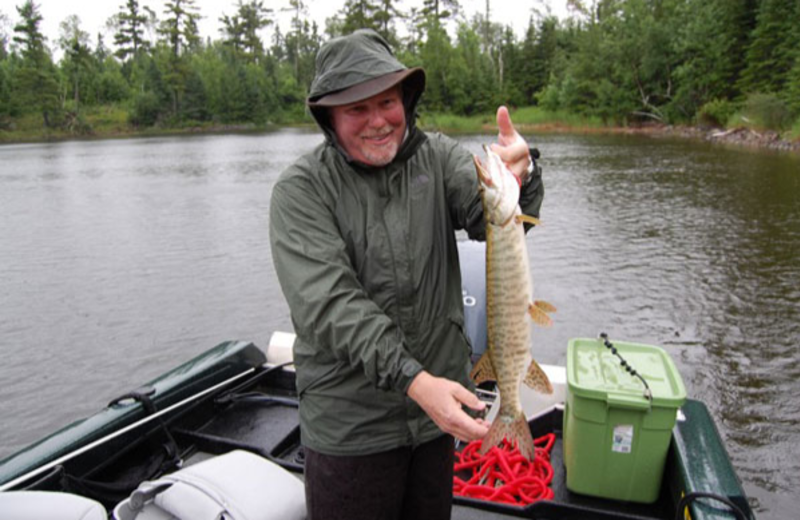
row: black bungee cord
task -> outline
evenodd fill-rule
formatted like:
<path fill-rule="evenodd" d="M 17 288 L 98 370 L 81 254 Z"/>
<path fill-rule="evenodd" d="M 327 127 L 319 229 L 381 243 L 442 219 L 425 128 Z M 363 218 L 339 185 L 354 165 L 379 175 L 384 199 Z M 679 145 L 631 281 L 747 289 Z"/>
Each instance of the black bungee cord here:
<path fill-rule="evenodd" d="M 631 375 L 638 378 L 643 384 L 645 388 L 644 393 L 645 398 L 652 402 L 652 392 L 647 382 L 642 375 L 637 372 L 632 365 L 631 365 L 619 354 L 618 350 L 610 341 L 606 332 L 602 332 L 598 335 L 603 341 L 605 347 L 609 349 L 613 355 L 615 355 L 620 361 L 621 366 Z"/>

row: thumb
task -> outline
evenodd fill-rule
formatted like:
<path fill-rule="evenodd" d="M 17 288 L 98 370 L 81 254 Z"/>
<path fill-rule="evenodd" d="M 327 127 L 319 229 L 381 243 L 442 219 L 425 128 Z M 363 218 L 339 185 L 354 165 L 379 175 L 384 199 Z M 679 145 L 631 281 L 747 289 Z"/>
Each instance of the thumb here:
<path fill-rule="evenodd" d="M 474 410 L 479 411 L 483 410 L 485 408 L 486 404 L 482 401 L 473 393 L 461 385 L 458 385 L 454 397 L 461 403 Z"/>
<path fill-rule="evenodd" d="M 513 126 L 508 109 L 504 106 L 500 106 L 497 111 L 496 119 L 499 132 L 501 136 L 509 137 L 513 137 L 516 132 Z"/>
<path fill-rule="evenodd" d="M 508 109 L 504 106 L 500 106 L 497 111 L 496 119 L 499 132 L 499 143 L 503 146 L 507 146 L 514 143 L 516 140 L 518 135 L 512 123 Z"/>

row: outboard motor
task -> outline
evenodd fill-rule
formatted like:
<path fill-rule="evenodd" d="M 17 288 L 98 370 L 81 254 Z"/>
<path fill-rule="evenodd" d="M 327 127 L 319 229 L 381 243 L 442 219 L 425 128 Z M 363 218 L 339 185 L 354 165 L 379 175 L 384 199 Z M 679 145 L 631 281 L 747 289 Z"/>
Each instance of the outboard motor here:
<path fill-rule="evenodd" d="M 486 276 L 486 269 L 485 242 L 465 240 L 457 242 L 459 254 L 462 283 L 462 290 L 465 320 L 465 332 L 472 345 L 472 361 L 474 364 L 487 349 L 486 302 L 486 288 L 485 284 Z"/>

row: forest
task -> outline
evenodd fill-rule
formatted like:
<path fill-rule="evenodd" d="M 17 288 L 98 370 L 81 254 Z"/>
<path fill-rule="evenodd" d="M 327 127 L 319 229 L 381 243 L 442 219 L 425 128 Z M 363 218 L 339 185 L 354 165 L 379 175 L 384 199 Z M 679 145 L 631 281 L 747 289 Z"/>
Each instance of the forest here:
<path fill-rule="evenodd" d="M 57 41 L 48 41 L 41 32 L 42 13 L 35 0 L 25 0 L 11 13 L 0 13 L 0 140 L 4 134 L 43 135 L 92 135 L 142 129 L 176 129 L 203 126 L 293 124 L 309 122 L 303 102 L 314 73 L 315 53 L 326 39 L 364 27 L 373 28 L 390 41 L 403 64 L 426 68 L 428 83 L 420 113 L 471 117 L 489 114 L 499 104 L 532 108 L 556 120 L 575 116 L 602 126 L 631 126 L 652 123 L 730 127 L 738 125 L 775 130 L 795 139 L 800 137 L 800 0 L 568 0 L 570 16 L 563 19 L 523 7 L 519 15 L 529 17 L 525 35 L 516 35 L 511 27 L 492 22 L 491 0 L 486 0 L 486 11 L 466 16 L 457 0 L 425 0 L 420 7 L 406 8 L 401 0 L 347 0 L 321 28 L 308 17 L 316 1 L 286 0 L 281 8 L 266 7 L 264 0 L 236 0 L 219 20 L 221 27 L 217 38 L 200 38 L 197 22 L 202 13 L 193 0 L 124 0 L 107 24 L 114 41 L 84 31 L 78 14 L 61 21 Z M 291 26 L 283 32 L 276 22 L 276 8 L 291 11 Z M 270 41 L 263 40 L 264 28 L 270 28 Z"/>

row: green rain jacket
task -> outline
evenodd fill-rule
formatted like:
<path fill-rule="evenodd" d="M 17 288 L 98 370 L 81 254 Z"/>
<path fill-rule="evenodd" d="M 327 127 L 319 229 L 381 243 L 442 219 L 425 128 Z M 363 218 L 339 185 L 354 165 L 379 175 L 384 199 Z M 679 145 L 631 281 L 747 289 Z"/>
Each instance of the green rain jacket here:
<path fill-rule="evenodd" d="M 301 443 L 319 452 L 334 455 L 360 455 L 420 444 L 443 434 L 406 393 L 413 378 L 423 369 L 469 387 L 470 345 L 464 333 L 462 290 L 455 231 L 464 229 L 471 238 L 481 240 L 485 234 L 481 202 L 471 155 L 454 141 L 442 135 L 428 135 L 415 127 L 415 109 L 423 88 L 409 92 L 406 83 L 404 95 L 409 132 L 394 161 L 378 169 L 352 161 L 338 145 L 323 109 L 311 109 L 327 139 L 282 173 L 272 192 L 270 215 L 270 236 L 273 262 L 291 313 L 296 339 L 293 349 L 300 401 Z M 318 62 L 317 78 L 324 76 L 328 85 L 321 91 L 312 85 L 310 99 L 403 67 L 392 55 L 387 44 L 375 32 L 359 31 L 357 50 L 331 44 L 328 51 L 335 56 L 330 71 Z M 537 216 L 544 192 L 538 177 L 525 187 L 520 199 L 525 213 Z"/>

